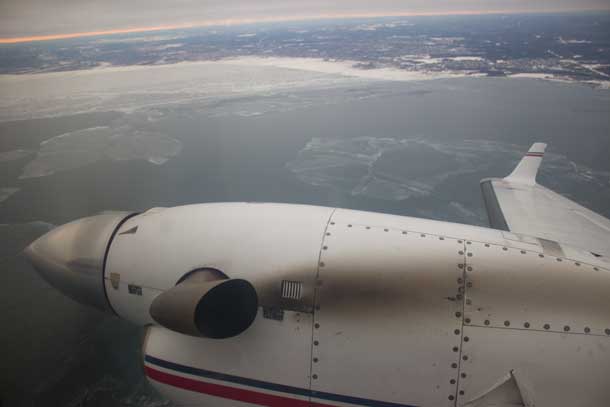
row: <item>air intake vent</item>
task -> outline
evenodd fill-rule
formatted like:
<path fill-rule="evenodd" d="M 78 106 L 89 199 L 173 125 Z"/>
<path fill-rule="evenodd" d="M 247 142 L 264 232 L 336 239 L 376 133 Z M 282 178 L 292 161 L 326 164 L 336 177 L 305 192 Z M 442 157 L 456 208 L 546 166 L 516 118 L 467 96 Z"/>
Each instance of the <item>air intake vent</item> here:
<path fill-rule="evenodd" d="M 289 299 L 300 300 L 301 298 L 302 286 L 302 282 L 283 280 L 281 288 L 282 295 L 281 293 L 282 298 Z"/>

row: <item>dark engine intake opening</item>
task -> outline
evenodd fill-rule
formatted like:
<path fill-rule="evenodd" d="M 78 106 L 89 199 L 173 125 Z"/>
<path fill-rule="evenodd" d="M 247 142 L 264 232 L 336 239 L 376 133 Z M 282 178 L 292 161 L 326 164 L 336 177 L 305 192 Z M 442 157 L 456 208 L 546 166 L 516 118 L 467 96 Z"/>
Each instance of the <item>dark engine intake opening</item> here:
<path fill-rule="evenodd" d="M 206 269 L 187 274 L 177 285 L 161 294 L 151 303 L 150 312 L 153 319 L 161 325 L 173 331 L 189 335 L 219 339 L 229 338 L 238 335 L 247 329 L 255 319 L 258 309 L 258 298 L 255 288 L 248 281 L 241 279 L 229 279 L 217 270 Z"/>
<path fill-rule="evenodd" d="M 234 280 L 228 280 L 210 289 L 207 294 L 202 297 L 195 310 L 195 323 L 199 331 L 205 337 L 221 339 L 238 335 L 249 327 L 256 317 L 258 305 L 258 300 L 256 292 L 252 285 L 245 280 L 238 279 Z"/>

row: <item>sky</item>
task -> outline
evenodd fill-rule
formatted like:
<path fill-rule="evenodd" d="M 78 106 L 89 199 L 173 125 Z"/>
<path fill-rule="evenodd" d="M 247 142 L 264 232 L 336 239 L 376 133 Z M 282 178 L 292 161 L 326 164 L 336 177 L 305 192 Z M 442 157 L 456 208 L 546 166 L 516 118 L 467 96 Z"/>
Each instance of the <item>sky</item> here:
<path fill-rule="evenodd" d="M 104 31 L 122 32 L 126 30 L 145 31 L 153 29 L 216 24 L 238 24 L 244 22 L 271 21 L 322 18 L 334 18 L 358 16 L 460 14 L 528 12 L 552 12 L 600 10 L 610 10 L 610 1 L 606 0 L 376 0 L 265 0 L 83 0 L 0 0 L 0 42 L 7 42 L 8 38 L 25 37 L 30 40 L 39 36 L 43 39 L 51 39 L 58 35 L 80 36 L 87 33 Z"/>

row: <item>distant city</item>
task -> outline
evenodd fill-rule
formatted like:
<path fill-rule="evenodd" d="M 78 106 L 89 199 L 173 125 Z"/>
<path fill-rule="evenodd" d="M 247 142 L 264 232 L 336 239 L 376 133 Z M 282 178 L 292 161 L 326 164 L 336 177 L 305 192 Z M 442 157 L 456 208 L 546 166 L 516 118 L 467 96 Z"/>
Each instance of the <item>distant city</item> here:
<path fill-rule="evenodd" d="M 188 61 L 210 61 L 240 56 L 317 58 L 328 61 L 351 61 L 354 68 L 366 69 L 389 68 L 426 74 L 450 73 L 478 76 L 525 76 L 556 80 L 585 82 L 597 87 L 608 88 L 610 83 L 610 14 L 508 15 L 380 18 L 245 25 L 241 26 L 197 28 L 52 41 L 0 46 L 0 74 L 18 74 L 76 70 L 108 66 L 148 65 L 169 64 Z"/>

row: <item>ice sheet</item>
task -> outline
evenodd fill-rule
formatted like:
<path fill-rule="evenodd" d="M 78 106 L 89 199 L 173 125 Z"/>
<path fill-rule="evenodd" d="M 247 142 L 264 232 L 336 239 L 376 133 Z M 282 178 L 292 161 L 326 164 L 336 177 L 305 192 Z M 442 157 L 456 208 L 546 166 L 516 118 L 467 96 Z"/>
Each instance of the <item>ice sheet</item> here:
<path fill-rule="evenodd" d="M 5 121 L 58 116 L 87 112 L 118 111 L 127 113 L 161 107 L 212 103 L 219 100 L 271 95 L 281 92 L 347 87 L 374 81 L 417 81 L 468 76 L 462 72 L 444 72 L 410 71 L 392 68 L 360 69 L 357 61 L 334 61 L 312 58 L 240 57 L 214 61 L 188 62 L 163 65 L 144 65 L 117 67 L 105 65 L 94 69 L 76 71 L 15 75 L 0 75 L 0 121 Z"/>
<path fill-rule="evenodd" d="M 62 171 L 74 169 L 103 159 L 118 160 L 146 160 L 152 164 L 161 165 L 181 153 L 182 145 L 180 141 L 156 132 L 145 130 L 137 130 L 129 125 L 119 121 L 112 126 L 96 127 L 84 129 L 59 135 L 42 142 L 36 157 L 24 167 L 20 179 L 46 176 Z"/>
<path fill-rule="evenodd" d="M 0 152 L 0 163 L 18 160 L 33 154 L 33 152 L 28 150 L 18 149 L 17 150 L 13 150 Z"/>
<path fill-rule="evenodd" d="M 327 187 L 353 195 L 388 200 L 403 200 L 413 198 L 420 198 L 439 193 L 438 188 L 443 182 L 469 174 L 477 181 L 485 177 L 503 175 L 494 173 L 496 162 L 506 162 L 507 158 L 519 161 L 526 147 L 486 140 L 446 141 L 436 141 L 421 138 L 407 139 L 360 137 L 358 138 L 330 139 L 313 138 L 299 152 L 295 159 L 287 163 L 287 167 L 302 181 L 311 185 Z M 556 188 L 573 189 L 585 184 L 610 197 L 610 173 L 594 170 L 585 165 L 573 162 L 563 155 L 547 153 L 541 169 L 541 177 L 548 177 Z M 463 218 L 479 216 L 461 202 L 452 201 L 449 207 Z"/>
<path fill-rule="evenodd" d="M 20 190 L 18 189 L 20 188 L 13 187 L 0 187 L 0 203 L 1 203 Z"/>

